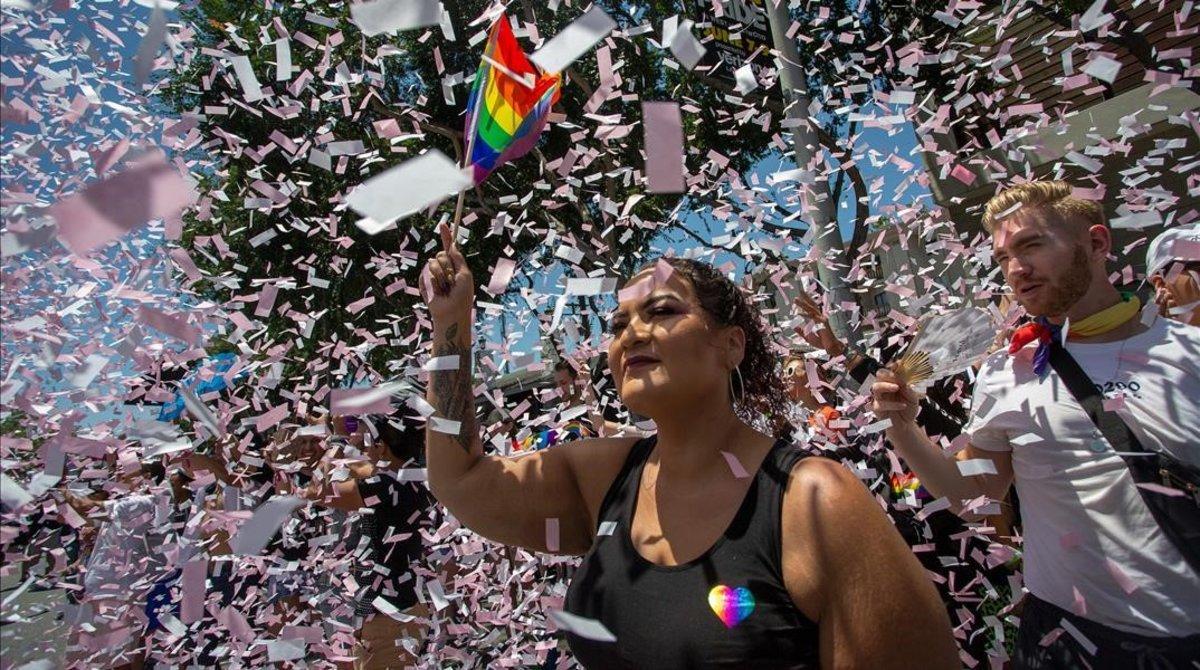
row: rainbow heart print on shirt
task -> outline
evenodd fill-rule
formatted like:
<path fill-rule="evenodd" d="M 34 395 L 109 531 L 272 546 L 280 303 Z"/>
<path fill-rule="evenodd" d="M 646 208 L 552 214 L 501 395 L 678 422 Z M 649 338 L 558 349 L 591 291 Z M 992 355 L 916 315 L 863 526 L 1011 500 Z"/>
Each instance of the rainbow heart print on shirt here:
<path fill-rule="evenodd" d="M 708 602 L 710 607 L 727 628 L 733 628 L 743 621 L 751 614 L 755 607 L 755 601 L 753 595 L 749 589 L 743 586 L 734 588 L 724 585 L 717 585 L 712 588 L 708 595 Z"/>

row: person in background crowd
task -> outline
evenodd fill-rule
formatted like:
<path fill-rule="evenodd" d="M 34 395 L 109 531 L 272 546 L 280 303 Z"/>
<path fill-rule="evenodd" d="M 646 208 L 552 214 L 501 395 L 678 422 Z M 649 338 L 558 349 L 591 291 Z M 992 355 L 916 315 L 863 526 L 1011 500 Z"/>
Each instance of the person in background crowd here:
<path fill-rule="evenodd" d="M 802 294 L 794 300 L 798 311 L 811 325 L 798 325 L 796 331 L 810 346 L 822 350 L 833 360 L 844 357 L 843 367 L 849 377 L 859 384 L 863 384 L 874 374 L 883 367 L 882 363 L 874 358 L 861 346 L 850 346 L 835 334 L 829 323 L 828 316 L 810 296 Z M 927 396 L 922 399 L 922 410 L 919 417 L 922 426 L 932 435 L 942 435 L 952 438 L 958 434 L 966 420 L 960 407 L 950 400 L 950 394 L 942 392 L 941 385 L 935 385 Z"/>
<path fill-rule="evenodd" d="M 1162 315 L 1193 326 L 1200 326 L 1200 222 L 1187 226 L 1169 229 L 1154 239 L 1147 248 L 1146 261 L 1146 272 L 1148 279 L 1155 288 L 1155 299 Z"/>
<path fill-rule="evenodd" d="M 399 480 L 401 469 L 422 467 L 424 459 L 424 429 L 412 420 L 397 416 L 372 415 L 354 422 L 360 433 L 366 460 L 351 463 L 337 471 L 336 458 L 326 457 L 311 482 L 302 492 L 303 497 L 318 504 L 347 512 L 359 512 L 359 544 L 353 548 L 356 566 L 355 577 L 361 589 L 356 596 L 356 615 L 360 618 L 355 670 L 402 668 L 415 664 L 430 612 L 417 598 L 416 583 L 410 570 L 422 551 L 420 526 L 427 518 L 433 500 L 419 483 Z"/>
<path fill-rule="evenodd" d="M 83 599 L 77 612 L 79 633 L 70 650 L 72 659 L 80 667 L 138 669 L 145 666 L 150 635 L 162 627 L 161 615 L 171 612 L 169 589 L 179 575 L 157 550 L 176 540 L 172 522 L 179 522 L 180 505 L 188 500 L 186 487 L 174 472 L 169 475 L 159 462 L 117 461 L 121 494 L 99 501 L 67 494 L 65 501 L 90 524 L 98 525 L 95 543 L 88 556 L 83 574 Z"/>
<path fill-rule="evenodd" d="M 652 265 L 631 277 L 612 321 L 609 360 L 620 396 L 630 410 L 653 420 L 659 431 L 653 437 L 580 440 L 567 449 L 548 449 L 517 458 L 484 456 L 475 417 L 471 378 L 467 370 L 439 371 L 431 377 L 427 397 L 438 413 L 426 424 L 430 490 L 468 527 L 497 541 L 543 551 L 585 555 L 567 594 L 564 611 L 592 625 L 570 629 L 567 638 L 576 657 L 585 667 L 730 668 L 888 667 L 957 668 L 958 659 L 945 611 L 915 558 L 861 483 L 843 467 L 824 458 L 807 458 L 783 440 L 765 435 L 750 424 L 766 418 L 779 438 L 787 431 L 783 388 L 757 309 L 738 287 L 709 265 L 692 260 L 664 259 L 672 271 L 665 275 Z M 434 327 L 433 356 L 470 355 L 475 284 L 447 226 L 439 227 L 444 249 L 428 262 L 422 284 Z M 615 638 L 589 632 L 599 624 Z"/>
<path fill-rule="evenodd" d="M 950 459 L 917 424 L 918 400 L 913 390 L 885 369 L 872 387 L 874 412 L 892 422 L 886 436 L 928 489 L 960 506 L 983 497 L 999 501 L 1015 480 L 1023 506 L 1026 596 L 1015 657 L 1015 668 L 1189 668 L 1200 655 L 1200 576 L 1183 552 L 1196 550 L 1176 543 L 1143 496 L 1162 495 L 1137 486 L 1123 453 L 1137 441 L 1177 463 L 1200 466 L 1200 330 L 1142 312 L 1136 296 L 1120 294 L 1110 281 L 1105 265 L 1113 241 L 1098 204 L 1073 197 L 1069 183 L 1029 182 L 1001 192 L 986 205 L 983 221 L 992 238 L 995 258 L 1014 296 L 1037 321 L 1018 329 L 1008 350 L 991 356 L 978 373 L 965 447 Z M 1110 411 L 1131 426 L 1124 445 L 1116 448 L 1084 409 L 1085 399 L 1096 417 L 1095 395 L 1081 400 L 1067 387 L 1063 351 L 1078 364 Z"/>
<path fill-rule="evenodd" d="M 788 396 L 800 414 L 798 418 L 809 432 L 808 438 L 811 442 L 817 436 L 821 445 L 829 443 L 828 450 L 836 449 L 845 431 L 835 428 L 833 422 L 841 418 L 841 412 L 836 408 L 837 400 L 835 396 L 836 389 L 827 388 L 818 364 L 814 361 L 810 361 L 799 351 L 794 351 L 784 360 L 783 374 Z M 819 392 L 822 398 L 816 397 Z"/>
<path fill-rule="evenodd" d="M 560 396 L 560 411 L 579 405 L 582 400 L 581 388 L 578 382 L 578 373 L 574 366 L 566 360 L 560 359 L 555 364 L 553 370 L 554 385 L 558 389 Z"/>

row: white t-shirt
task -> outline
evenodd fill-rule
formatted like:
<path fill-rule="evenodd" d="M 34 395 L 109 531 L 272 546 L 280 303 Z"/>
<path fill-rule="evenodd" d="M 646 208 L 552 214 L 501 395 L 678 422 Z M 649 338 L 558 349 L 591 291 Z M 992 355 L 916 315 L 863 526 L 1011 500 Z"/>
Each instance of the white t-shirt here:
<path fill-rule="evenodd" d="M 1005 350 L 989 358 L 978 375 L 973 402 L 973 417 L 965 430 L 976 448 L 1011 452 L 1016 486 L 1023 510 L 1025 582 L 1032 594 L 1093 621 L 1125 631 L 1147 635 L 1183 636 L 1200 633 L 1200 579 L 1159 527 L 1143 501 L 1123 459 L 1117 455 L 1051 367 L 1042 380 L 1032 370 L 1034 344 L 1010 356 Z M 1146 448 L 1165 451 L 1186 462 L 1200 465 L 1200 329 L 1158 317 L 1146 332 L 1123 341 L 1097 344 L 1067 343 L 1067 349 L 1107 399 L 1124 394 L 1124 408 L 1116 409 Z"/>

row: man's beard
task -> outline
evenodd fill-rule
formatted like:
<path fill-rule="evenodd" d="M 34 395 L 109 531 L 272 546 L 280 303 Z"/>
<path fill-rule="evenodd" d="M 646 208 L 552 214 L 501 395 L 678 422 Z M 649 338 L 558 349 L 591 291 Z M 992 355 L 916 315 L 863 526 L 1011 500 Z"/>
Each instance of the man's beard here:
<path fill-rule="evenodd" d="M 1074 250 L 1069 267 L 1049 286 L 1047 306 L 1040 310 L 1039 316 L 1053 317 L 1064 314 L 1086 294 L 1092 279 L 1092 272 L 1086 250 L 1083 245 L 1077 245 Z"/>

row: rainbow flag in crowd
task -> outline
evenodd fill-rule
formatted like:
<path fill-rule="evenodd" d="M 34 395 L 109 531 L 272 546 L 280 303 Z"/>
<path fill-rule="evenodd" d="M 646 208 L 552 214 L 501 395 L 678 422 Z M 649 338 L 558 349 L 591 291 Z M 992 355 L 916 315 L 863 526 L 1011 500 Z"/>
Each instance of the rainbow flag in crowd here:
<path fill-rule="evenodd" d="M 561 77 L 558 73 L 542 74 L 529 62 L 513 34 L 507 17 L 501 14 L 492 27 L 486 48 L 468 100 L 464 136 L 467 142 L 467 155 L 474 172 L 474 182 L 478 184 L 500 165 L 523 155 L 532 149 L 545 125 L 552 105 L 560 97 Z"/>
<path fill-rule="evenodd" d="M 914 473 L 909 472 L 902 475 L 892 473 L 890 482 L 894 498 L 903 498 L 907 492 L 913 492 L 918 500 L 931 500 L 932 496 L 922 485 L 919 479 Z"/>

